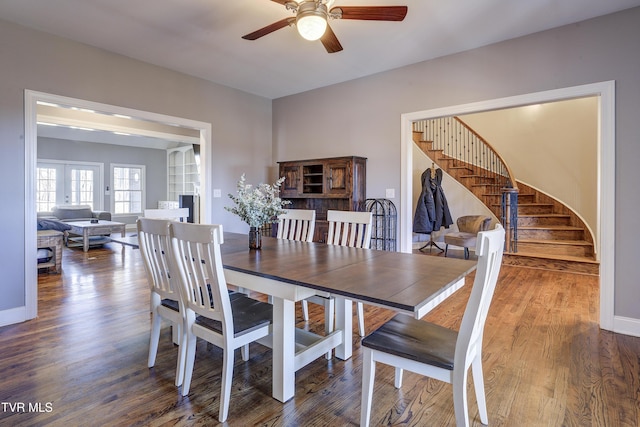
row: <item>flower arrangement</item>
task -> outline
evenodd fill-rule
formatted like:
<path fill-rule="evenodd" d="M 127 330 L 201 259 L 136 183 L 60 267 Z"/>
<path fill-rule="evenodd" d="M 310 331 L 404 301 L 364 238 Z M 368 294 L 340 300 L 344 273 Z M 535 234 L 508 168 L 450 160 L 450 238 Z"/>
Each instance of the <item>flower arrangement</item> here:
<path fill-rule="evenodd" d="M 277 216 L 285 212 L 283 206 L 292 203 L 279 197 L 279 188 L 284 180 L 284 176 L 271 185 L 262 183 L 255 187 L 246 183 L 245 175 L 243 174 L 237 184 L 237 195 L 229 194 L 229 196 L 236 206 L 230 207 L 225 207 L 226 210 L 238 216 L 251 227 L 261 228 L 264 224 L 277 222 Z"/>

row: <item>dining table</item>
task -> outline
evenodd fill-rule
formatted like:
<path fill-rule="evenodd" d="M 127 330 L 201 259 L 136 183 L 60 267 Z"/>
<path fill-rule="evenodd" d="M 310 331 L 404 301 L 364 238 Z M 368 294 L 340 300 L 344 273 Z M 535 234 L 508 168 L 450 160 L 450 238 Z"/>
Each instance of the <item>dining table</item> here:
<path fill-rule="evenodd" d="M 244 234 L 225 232 L 222 247 L 222 261 L 227 282 L 240 288 L 269 295 L 273 305 L 273 329 L 272 338 L 273 380 L 272 396 L 280 402 L 286 402 L 295 395 L 295 372 L 334 349 L 337 359 L 348 360 L 352 355 L 352 305 L 356 302 L 382 307 L 421 318 L 431 310 L 464 285 L 466 276 L 476 268 L 476 261 L 414 254 L 384 251 L 262 237 L 261 249 L 249 249 L 248 236 Z M 325 336 L 296 328 L 295 303 L 317 294 L 328 294 L 335 298 L 335 330 Z"/>

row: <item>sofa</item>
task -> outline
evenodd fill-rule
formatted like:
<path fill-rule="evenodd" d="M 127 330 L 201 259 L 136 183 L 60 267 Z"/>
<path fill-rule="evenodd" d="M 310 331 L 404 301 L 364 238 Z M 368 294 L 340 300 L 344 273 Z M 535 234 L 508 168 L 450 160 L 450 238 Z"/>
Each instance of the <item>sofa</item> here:
<path fill-rule="evenodd" d="M 111 213 L 107 211 L 93 211 L 89 205 L 57 205 L 52 210 L 52 216 L 61 221 L 81 221 L 94 219 L 111 221 Z"/>

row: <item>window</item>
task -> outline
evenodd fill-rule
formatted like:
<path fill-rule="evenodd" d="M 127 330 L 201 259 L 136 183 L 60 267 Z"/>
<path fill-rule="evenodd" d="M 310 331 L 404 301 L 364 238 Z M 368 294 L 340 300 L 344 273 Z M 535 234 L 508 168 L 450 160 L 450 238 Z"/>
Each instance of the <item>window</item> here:
<path fill-rule="evenodd" d="M 141 165 L 112 165 L 113 208 L 113 214 L 142 214 L 143 201 L 145 197 L 144 191 L 145 187 L 144 178 L 145 167 Z"/>
<path fill-rule="evenodd" d="M 78 204 L 93 206 L 94 182 L 94 175 L 92 170 L 74 169 L 71 173 L 71 204 L 76 205 L 80 205 Z"/>
<path fill-rule="evenodd" d="M 56 168 L 38 167 L 37 170 L 36 197 L 37 197 L 36 204 L 37 212 L 50 212 L 56 204 L 56 178 L 57 180 L 56 172 Z"/>

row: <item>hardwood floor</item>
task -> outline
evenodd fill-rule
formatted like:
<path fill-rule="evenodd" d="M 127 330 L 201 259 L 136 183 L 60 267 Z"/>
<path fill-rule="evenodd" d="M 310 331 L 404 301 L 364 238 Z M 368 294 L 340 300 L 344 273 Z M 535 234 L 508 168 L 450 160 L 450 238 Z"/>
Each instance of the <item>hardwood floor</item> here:
<path fill-rule="evenodd" d="M 146 367 L 150 324 L 148 291 L 138 250 L 112 243 L 99 250 L 63 250 L 63 274 L 39 274 L 39 318 L 24 323 L 0 328 L 0 425 L 24 426 L 41 425 L 216 425 L 220 390 L 221 351 L 203 342 L 199 343 L 190 395 L 184 398 L 173 384 L 177 349 L 171 342 L 170 328 L 164 327 L 155 368 Z M 597 277 L 503 266 L 485 329 L 483 358 L 489 419 L 491 426 L 637 426 L 640 422 L 640 339 L 601 331 L 598 326 L 598 281 Z M 228 426 L 350 426 L 359 424 L 361 375 L 359 336 L 354 335 L 354 356 L 348 361 L 318 359 L 296 374 L 296 396 L 285 405 L 271 398 L 271 351 L 257 344 L 251 346 L 251 360 L 243 363 L 237 351 Z M 393 388 L 393 369 L 378 364 L 372 416 L 372 425 L 442 426 L 454 424 L 451 386 L 406 372 L 402 390 Z M 471 277 L 465 286 L 425 318 L 451 328 L 457 328 L 470 290 Z M 368 333 L 394 315 L 389 311 L 364 305 Z M 324 330 L 322 307 L 310 303 L 311 320 L 307 327 L 317 332 Z M 475 397 L 471 391 L 469 401 L 472 426 L 480 426 Z M 305 326 L 298 311 L 299 326 Z"/>

